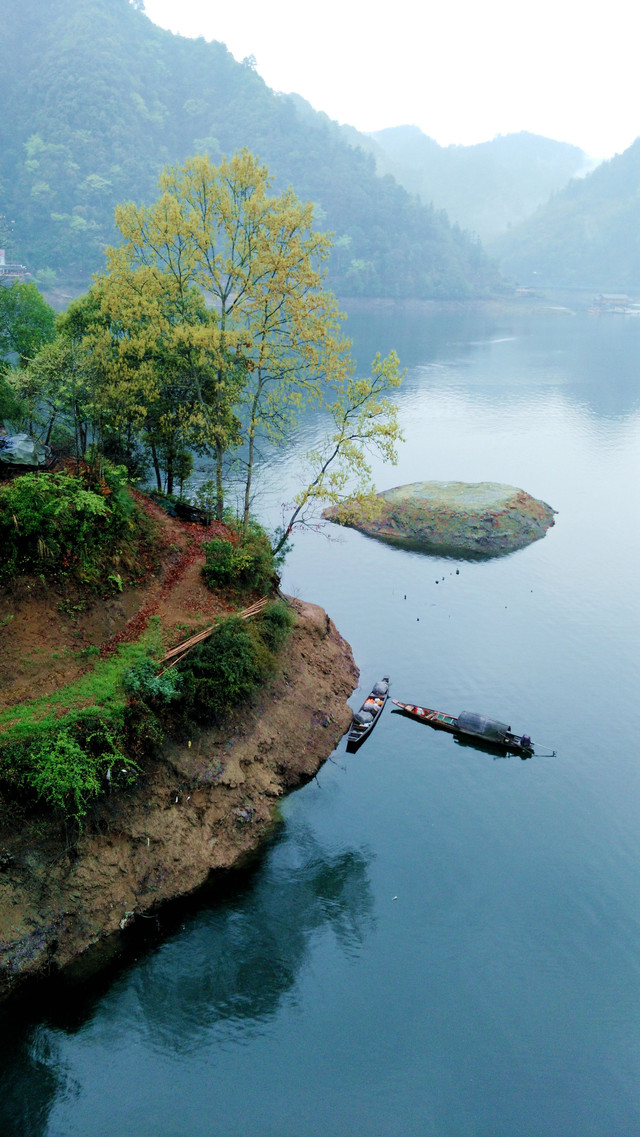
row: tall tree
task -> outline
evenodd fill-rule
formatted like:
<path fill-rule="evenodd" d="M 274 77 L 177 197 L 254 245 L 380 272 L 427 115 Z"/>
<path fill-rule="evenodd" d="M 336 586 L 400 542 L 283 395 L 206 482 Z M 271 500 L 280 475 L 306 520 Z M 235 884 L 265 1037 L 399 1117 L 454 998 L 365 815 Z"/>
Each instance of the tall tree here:
<path fill-rule="evenodd" d="M 242 524 L 248 526 L 259 443 L 281 444 L 288 439 L 298 416 L 310 402 L 329 411 L 333 418 L 331 452 L 322 458 L 291 524 L 298 524 L 323 491 L 334 501 L 339 487 L 366 474 L 365 450 L 372 446 L 391 456 L 398 433 L 394 410 L 385 394 L 400 381 L 397 357 L 374 361 L 373 378 L 356 380 L 348 341 L 341 335 L 337 301 L 323 286 L 331 238 L 313 230 L 313 206 L 301 203 L 291 190 L 273 195 L 267 169 L 245 149 L 217 166 L 200 155 L 162 174 L 159 198 L 150 206 L 123 205 L 115 212 L 124 245 L 107 251 L 109 271 L 99 283 L 108 329 L 94 339 L 93 349 L 108 375 L 109 398 L 119 414 L 138 415 L 150 442 L 159 481 L 158 453 L 170 463 L 185 446 L 207 450 L 215 457 L 217 517 L 222 518 L 224 506 L 224 461 L 228 451 L 242 443 L 243 483 Z"/>
<path fill-rule="evenodd" d="M 332 504 L 347 512 L 356 507 L 359 515 L 374 514 L 377 508 L 371 468 L 367 455 L 375 454 L 392 463 L 397 461 L 396 446 L 401 437 L 395 405 L 390 397 L 403 380 L 396 352 L 392 351 L 384 360 L 378 353 L 372 364 L 370 377 L 356 376 L 352 364 L 346 374 L 334 378 L 326 407 L 330 417 L 331 426 L 320 446 L 307 455 L 311 473 L 310 481 L 296 496 L 292 512 L 276 536 L 273 551 L 276 556 L 284 546 L 295 528 L 307 526 L 316 519 L 319 505 Z"/>
<path fill-rule="evenodd" d="M 34 283 L 17 281 L 10 287 L 0 286 L 0 356 L 14 353 L 18 355 L 20 365 L 25 365 L 36 353 L 43 344 L 52 340 L 55 335 L 55 311 L 45 300 Z"/>
<path fill-rule="evenodd" d="M 238 415 L 242 404 L 246 430 L 244 521 L 248 521 L 257 438 L 261 431 L 276 439 L 284 437 L 294 415 L 308 399 L 320 400 L 323 383 L 346 346 L 337 334 L 338 318 L 336 299 L 322 290 L 323 266 L 330 251 L 330 239 L 312 230 L 313 207 L 300 203 L 291 190 L 272 196 L 267 169 L 245 150 L 217 166 L 201 155 L 162 174 L 159 199 L 151 206 L 124 205 L 116 210 L 116 221 L 125 241 L 121 248 L 108 250 L 108 274 L 103 282 L 106 310 L 122 330 L 117 354 L 136 348 L 140 362 L 151 363 L 155 383 L 166 393 L 179 375 L 184 388 L 177 404 L 185 442 L 211 450 L 215 457 L 218 517 L 224 508 L 223 463 L 226 451 L 240 440 Z"/>

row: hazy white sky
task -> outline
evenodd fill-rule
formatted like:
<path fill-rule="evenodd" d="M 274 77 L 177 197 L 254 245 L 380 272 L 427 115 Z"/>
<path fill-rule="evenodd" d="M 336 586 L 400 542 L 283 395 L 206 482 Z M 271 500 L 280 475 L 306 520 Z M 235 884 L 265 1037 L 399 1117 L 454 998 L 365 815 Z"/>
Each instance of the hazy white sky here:
<path fill-rule="evenodd" d="M 605 158 L 628 147 L 640 132 L 640 111 L 635 4 L 628 0 L 604 4 L 590 0 L 451 0 L 422 4 L 417 0 L 326 0 L 312 7 L 301 0 L 245 0 L 239 3 L 215 3 L 210 0 L 145 0 L 146 14 L 158 25 L 188 36 L 202 36 L 224 42 L 237 61 L 254 54 L 259 74 L 272 89 L 284 92 L 295 91 L 332 118 L 365 131 L 412 123 L 443 145 L 484 141 L 501 134 L 525 130 L 578 145 L 594 157 Z"/>

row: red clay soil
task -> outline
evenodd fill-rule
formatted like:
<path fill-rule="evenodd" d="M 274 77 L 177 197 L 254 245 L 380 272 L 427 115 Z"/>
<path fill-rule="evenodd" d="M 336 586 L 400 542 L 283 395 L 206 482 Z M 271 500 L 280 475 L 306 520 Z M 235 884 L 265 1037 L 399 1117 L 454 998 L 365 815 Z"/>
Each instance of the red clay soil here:
<path fill-rule="evenodd" d="M 213 522 L 208 528 L 169 517 L 161 507 L 140 493 L 134 493 L 138 505 L 159 527 L 156 549 L 160 564 L 149 572 L 143 584 L 123 588 L 123 592 L 98 598 L 68 580 L 63 585 L 47 583 L 40 577 L 22 577 L 0 591 L 0 707 L 9 707 L 63 688 L 93 666 L 96 655 L 106 656 L 120 644 L 139 638 L 153 616 L 160 618 L 167 648 L 172 646 L 231 607 L 207 589 L 200 572 L 204 561 L 202 542 L 229 532 L 224 524 Z"/>

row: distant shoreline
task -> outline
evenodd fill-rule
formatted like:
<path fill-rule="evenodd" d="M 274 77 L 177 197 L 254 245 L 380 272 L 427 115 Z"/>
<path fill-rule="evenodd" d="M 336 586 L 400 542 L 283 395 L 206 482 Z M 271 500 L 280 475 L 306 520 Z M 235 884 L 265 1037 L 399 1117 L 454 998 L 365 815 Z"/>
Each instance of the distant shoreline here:
<path fill-rule="evenodd" d="M 514 313 L 530 313 L 561 309 L 588 311 L 592 306 L 595 293 L 590 289 L 549 289 L 538 295 L 519 296 L 509 295 L 500 297 L 474 298 L 463 300 L 442 300 L 413 298 L 349 297 L 338 296 L 338 305 L 347 314 L 365 314 L 410 312 L 428 315 L 475 311 L 498 315 Z"/>

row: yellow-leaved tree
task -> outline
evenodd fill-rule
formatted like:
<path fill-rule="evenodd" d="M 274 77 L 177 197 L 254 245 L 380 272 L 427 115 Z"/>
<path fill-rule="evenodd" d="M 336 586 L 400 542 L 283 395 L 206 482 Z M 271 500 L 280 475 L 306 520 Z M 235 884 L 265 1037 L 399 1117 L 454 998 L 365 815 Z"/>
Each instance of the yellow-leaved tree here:
<path fill-rule="evenodd" d="M 393 460 L 398 433 L 395 409 L 386 396 L 401 381 L 396 355 L 375 362 L 370 379 L 355 378 L 349 343 L 342 335 L 337 300 L 323 285 L 331 238 L 313 230 L 313 206 L 300 202 L 291 189 L 274 195 L 266 168 L 245 149 L 216 167 L 207 156 L 197 156 L 162 173 L 159 198 L 150 206 L 120 205 L 115 215 L 124 243 L 107 251 L 108 270 L 99 282 L 105 323 L 96 331 L 94 347 L 106 372 L 109 397 L 121 416 L 137 416 L 156 462 L 161 451 L 165 460 L 185 447 L 211 453 L 216 465 L 216 516 L 223 517 L 226 456 L 233 450 L 243 470 L 243 524 L 248 524 L 259 443 L 284 444 L 298 417 L 310 403 L 327 410 L 332 421 L 329 452 L 314 455 L 311 483 L 296 502 L 294 515 L 277 540 L 280 546 L 293 526 L 304 522 L 313 503 L 323 496 L 336 502 L 342 490 L 371 491 L 366 451 L 372 448 Z"/>

